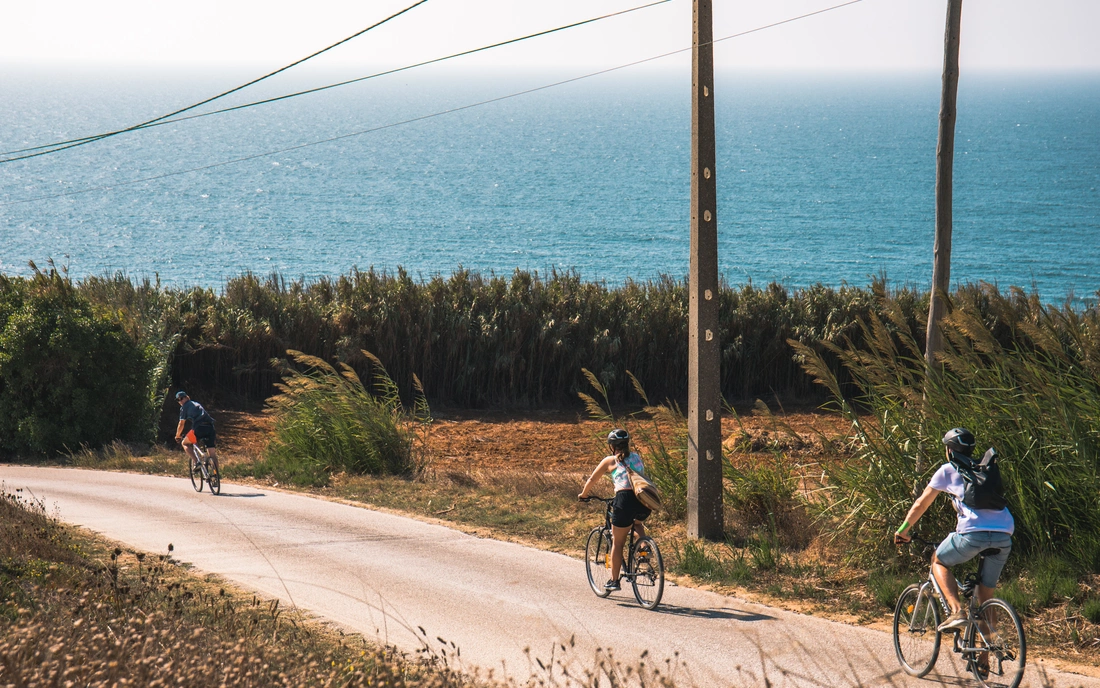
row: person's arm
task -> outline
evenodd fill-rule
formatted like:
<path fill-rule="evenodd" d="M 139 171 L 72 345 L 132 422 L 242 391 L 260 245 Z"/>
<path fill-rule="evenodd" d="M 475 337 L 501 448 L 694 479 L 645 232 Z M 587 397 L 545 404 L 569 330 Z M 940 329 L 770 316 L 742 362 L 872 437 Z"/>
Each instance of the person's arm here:
<path fill-rule="evenodd" d="M 912 539 L 906 533 L 912 528 L 928 509 L 941 491 L 933 487 L 929 486 L 924 491 L 914 502 L 906 516 L 905 520 L 896 532 L 894 537 L 895 543 L 907 543 Z"/>
<path fill-rule="evenodd" d="M 186 421 L 185 419 L 181 419 L 178 424 L 177 429 L 175 434 L 175 438 L 178 442 L 182 438 L 183 432 L 185 427 Z"/>
<path fill-rule="evenodd" d="M 581 499 L 588 497 L 590 492 L 594 487 L 597 481 L 603 476 L 611 472 L 615 462 L 614 457 L 608 457 L 601 461 L 587 481 L 578 497 Z"/>

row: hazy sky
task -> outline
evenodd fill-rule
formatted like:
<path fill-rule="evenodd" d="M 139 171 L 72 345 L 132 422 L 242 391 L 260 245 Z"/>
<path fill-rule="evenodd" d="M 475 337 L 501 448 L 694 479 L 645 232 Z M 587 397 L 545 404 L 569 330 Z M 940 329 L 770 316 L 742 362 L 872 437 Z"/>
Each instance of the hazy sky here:
<path fill-rule="evenodd" d="M 264 0 L 192 0 L 188 3 L 141 0 L 0 0 L 0 64 L 19 67 L 45 65 L 82 68 L 122 64 L 135 67 L 184 66 L 219 66 L 278 67 L 347 36 L 408 5 L 414 0 L 315 0 L 307 3 Z M 863 0 L 857 4 L 721 44 L 716 51 L 717 68 L 940 70 L 946 0 Z M 319 59 L 319 66 L 359 69 L 417 61 L 514 37 L 645 3 L 641 0 L 430 0 L 402 17 Z M 963 10 L 962 68 L 984 70 L 1100 70 L 1100 43 L 1093 34 L 1100 25 L 1100 0 L 965 0 Z M 690 41 L 691 0 L 673 0 L 661 6 L 464 60 L 462 64 L 516 67 L 611 66 L 688 46 Z M 843 0 L 714 0 L 716 38 L 835 5 Z"/>

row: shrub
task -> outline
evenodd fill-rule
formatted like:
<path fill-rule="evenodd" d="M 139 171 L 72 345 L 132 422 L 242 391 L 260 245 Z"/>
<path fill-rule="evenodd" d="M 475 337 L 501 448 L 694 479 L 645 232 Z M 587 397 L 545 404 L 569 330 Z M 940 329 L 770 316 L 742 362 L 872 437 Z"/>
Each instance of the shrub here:
<path fill-rule="evenodd" d="M 901 576 L 891 571 L 877 571 L 869 574 L 867 581 L 867 586 L 876 604 L 882 608 L 893 609 L 902 591 L 913 579 L 909 576 Z"/>
<path fill-rule="evenodd" d="M 52 268 L 47 272 L 36 271 L 29 280 L 0 276 L 0 450 L 16 453 L 52 454 L 84 445 L 96 447 L 115 440 L 150 440 L 159 383 L 155 350 L 140 346 L 117 323 L 95 314 L 90 303 L 79 293 L 70 280 Z"/>
<path fill-rule="evenodd" d="M 374 391 L 368 390 L 352 368 L 343 362 L 334 367 L 321 359 L 290 350 L 288 354 L 304 371 L 286 365 L 284 382 L 279 385 L 280 394 L 268 400 L 268 412 L 275 415 L 275 428 L 265 452 L 265 459 L 255 470 L 301 485 L 326 485 L 332 473 L 404 475 L 412 473 L 416 466 L 414 454 L 417 426 L 425 427 L 431 417 L 421 394 L 414 414 L 405 414 L 395 385 L 378 359 L 368 352 L 362 352 L 374 365 Z"/>
<path fill-rule="evenodd" d="M 1100 624 L 1100 598 L 1094 597 L 1089 597 L 1082 606 L 1081 613 L 1089 622 L 1096 624 Z"/>

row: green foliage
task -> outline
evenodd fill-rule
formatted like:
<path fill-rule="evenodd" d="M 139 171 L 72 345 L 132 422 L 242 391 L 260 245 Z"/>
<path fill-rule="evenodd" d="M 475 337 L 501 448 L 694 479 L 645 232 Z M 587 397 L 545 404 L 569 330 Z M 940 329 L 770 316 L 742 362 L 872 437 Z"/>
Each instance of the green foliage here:
<path fill-rule="evenodd" d="M 743 552 L 730 548 L 730 557 L 723 557 L 718 553 L 712 554 L 696 541 L 686 540 L 678 553 L 677 571 L 702 580 L 729 583 L 744 583 L 750 581 L 754 574 L 751 566 L 746 560 Z"/>
<path fill-rule="evenodd" d="M 543 275 L 518 270 L 509 276 L 485 276 L 459 269 L 450 276 L 415 281 L 405 272 L 354 271 L 340 277 L 289 281 L 277 275 L 261 277 L 249 273 L 226 281 L 223 290 L 162 288 L 155 284 L 129 284 L 120 276 L 87 279 L 80 287 L 94 303 L 114 311 L 133 328 L 144 329 L 149 321 L 181 336 L 173 363 L 176 380 L 186 386 L 253 399 L 266 399 L 280 375 L 267 362 L 293 348 L 327 360 L 345 360 L 363 375 L 366 365 L 357 355 L 364 348 L 382 357 L 403 394 L 413 392 L 412 376 L 431 381 L 433 400 L 453 406 L 539 406 L 568 403 L 587 386 L 579 371 L 585 365 L 612 390 L 616 403 L 629 396 L 626 369 L 647 380 L 654 399 L 682 399 L 687 371 L 687 291 L 685 282 L 665 277 L 615 286 L 585 281 L 572 272 Z M 804 290 L 751 286 L 719 288 L 722 391 L 728 399 L 777 394 L 800 398 L 821 396 L 793 359 L 785 339 L 835 341 L 844 334 L 858 335 L 857 323 L 875 303 L 870 289 L 814 287 Z M 914 314 L 923 306 L 914 298 Z"/>
<path fill-rule="evenodd" d="M 1096 624 L 1100 624 L 1100 598 L 1094 597 L 1089 597 L 1082 606 L 1081 613 L 1089 622 Z"/>
<path fill-rule="evenodd" d="M 1014 291 L 1007 297 L 990 285 L 960 289 L 942 326 L 947 345 L 931 377 L 926 373 L 919 331 L 895 301 L 883 295 L 881 309 L 886 319 L 872 315 L 862 326 L 861 344 L 825 344 L 842 362 L 860 391 L 856 401 L 872 418 L 856 412 L 826 361 L 807 346 L 791 341 L 809 373 L 829 389 L 839 408 L 853 420 L 855 459 L 829 469 L 828 480 L 834 492 L 832 512 L 855 554 L 875 561 L 887 555 L 890 531 L 902 520 L 917 488 L 922 487 L 943 461 L 942 433 L 959 425 L 972 429 L 981 444 L 998 447 L 1010 509 L 1016 520 L 1014 555 L 1029 558 L 1055 552 L 1081 570 L 1094 565 L 1100 548 L 1100 312 L 1094 307 L 1083 312 L 1044 306 L 1036 296 Z M 938 534 L 953 528 L 953 513 L 943 499 L 920 522 L 923 531 Z"/>
<path fill-rule="evenodd" d="M 893 609 L 902 591 L 906 586 L 912 582 L 912 576 L 903 576 L 894 572 L 880 570 L 869 574 L 867 580 L 867 587 L 877 605 L 885 609 Z"/>
<path fill-rule="evenodd" d="M 281 393 L 268 401 L 268 411 L 275 416 L 275 430 L 265 452 L 265 460 L 257 466 L 256 472 L 301 485 L 326 485 L 333 473 L 404 475 L 416 470 L 415 449 L 418 428 L 425 428 L 431 420 L 422 393 L 413 414 L 407 414 L 402 407 L 397 387 L 378 359 L 366 351 L 361 352 L 374 366 L 373 391 L 368 389 L 349 365 L 340 363 L 335 367 L 316 357 L 291 350 L 287 353 L 304 371 L 284 364 L 284 381 L 278 387 Z"/>
<path fill-rule="evenodd" d="M 0 450 L 15 453 L 52 454 L 84 445 L 96 447 L 115 440 L 150 440 L 153 414 L 161 399 L 156 392 L 160 382 L 157 351 L 152 347 L 142 346 L 109 317 L 99 314 L 68 278 L 51 267 L 48 272 L 37 271 L 31 279 L 0 277 Z"/>

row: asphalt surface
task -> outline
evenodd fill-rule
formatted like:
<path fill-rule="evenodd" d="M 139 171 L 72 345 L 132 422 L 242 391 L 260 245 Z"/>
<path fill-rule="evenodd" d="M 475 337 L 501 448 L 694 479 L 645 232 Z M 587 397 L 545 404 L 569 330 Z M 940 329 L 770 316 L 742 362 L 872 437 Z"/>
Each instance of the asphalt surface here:
<path fill-rule="evenodd" d="M 643 656 L 649 665 L 670 665 L 679 685 L 721 686 L 769 684 L 775 686 L 975 685 L 944 643 L 934 674 L 923 681 L 900 673 L 888 633 L 795 614 L 700 590 L 670 586 L 657 612 L 642 610 L 627 587 L 607 599 L 597 599 L 588 588 L 583 562 L 558 554 L 464 534 L 446 527 L 353 506 L 277 491 L 224 483 L 221 496 L 195 493 L 187 479 L 119 473 L 0 465 L 0 479 L 7 491 L 22 488 L 66 522 L 77 524 L 136 549 L 161 554 L 173 543 L 174 558 L 406 651 L 443 651 L 463 668 L 523 679 L 547 673 L 537 664 L 566 664 L 574 673 L 592 669 L 603 651 L 627 666 Z M 1024 685 L 1042 685 L 1042 669 L 1054 686 L 1100 686 L 1099 679 L 1054 671 L 1032 659 Z"/>

